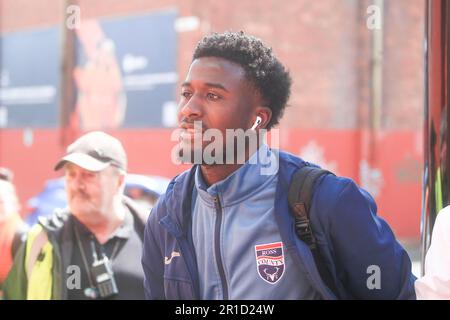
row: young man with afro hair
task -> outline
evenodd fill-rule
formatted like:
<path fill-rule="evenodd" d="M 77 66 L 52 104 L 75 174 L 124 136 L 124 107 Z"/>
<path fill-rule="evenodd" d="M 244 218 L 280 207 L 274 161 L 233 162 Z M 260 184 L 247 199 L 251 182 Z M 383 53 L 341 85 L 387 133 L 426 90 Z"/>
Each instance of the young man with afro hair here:
<path fill-rule="evenodd" d="M 326 267 L 330 282 L 325 282 L 314 260 L 310 247 L 297 236 L 294 218 L 288 203 L 289 186 L 295 173 L 304 166 L 317 167 L 291 154 L 271 148 L 259 138 L 256 151 L 245 144 L 244 151 L 233 148 L 216 149 L 216 162 L 200 160 L 190 169 L 174 178 L 152 211 L 146 226 L 142 262 L 145 275 L 144 285 L 148 299 L 344 299 L 414 299 L 414 279 L 411 270 L 411 262 L 407 254 L 397 241 L 387 223 L 376 214 L 376 205 L 371 196 L 349 179 L 328 174 L 317 180 L 309 214 L 315 242 Z M 242 33 L 225 32 L 206 36 L 197 44 L 187 76 L 181 86 L 181 95 L 179 104 L 180 150 L 191 152 L 206 152 L 214 142 L 204 138 L 199 145 L 194 143 L 211 129 L 221 133 L 225 146 L 235 142 L 235 137 L 224 134 L 230 129 L 257 133 L 270 129 L 279 122 L 289 98 L 292 78 L 268 46 L 255 37 Z M 263 172 L 267 162 L 259 161 L 259 156 L 277 160 L 277 169 L 269 174 Z M 222 161 L 240 154 L 245 156 L 245 163 Z"/>

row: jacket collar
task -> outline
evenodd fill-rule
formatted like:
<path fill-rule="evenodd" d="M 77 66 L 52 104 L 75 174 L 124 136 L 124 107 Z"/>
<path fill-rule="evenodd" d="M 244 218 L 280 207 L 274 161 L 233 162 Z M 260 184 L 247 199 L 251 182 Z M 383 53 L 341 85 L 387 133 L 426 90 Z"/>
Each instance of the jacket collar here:
<path fill-rule="evenodd" d="M 277 173 L 275 170 L 269 174 L 264 174 L 264 168 L 266 163 L 265 159 L 275 159 L 276 158 L 265 143 L 246 162 L 235 171 L 223 180 L 213 184 L 208 187 L 203 178 L 200 166 L 196 166 L 195 177 L 195 186 L 200 200 L 207 206 L 213 208 L 215 205 L 214 199 L 218 196 L 222 207 L 228 207 L 246 200 L 253 194 L 256 194 L 266 187 L 269 182 L 274 178 Z"/>

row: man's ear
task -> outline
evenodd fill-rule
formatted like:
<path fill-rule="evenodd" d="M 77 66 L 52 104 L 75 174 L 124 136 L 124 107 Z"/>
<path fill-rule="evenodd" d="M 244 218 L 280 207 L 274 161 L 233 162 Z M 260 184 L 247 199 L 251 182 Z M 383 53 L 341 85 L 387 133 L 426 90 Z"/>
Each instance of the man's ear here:
<path fill-rule="evenodd" d="M 257 106 L 255 113 L 255 120 L 257 115 L 258 116 L 261 118 L 261 122 L 258 126 L 259 129 L 266 128 L 270 121 L 272 117 L 272 112 L 270 108 L 262 106 L 258 107 Z"/>

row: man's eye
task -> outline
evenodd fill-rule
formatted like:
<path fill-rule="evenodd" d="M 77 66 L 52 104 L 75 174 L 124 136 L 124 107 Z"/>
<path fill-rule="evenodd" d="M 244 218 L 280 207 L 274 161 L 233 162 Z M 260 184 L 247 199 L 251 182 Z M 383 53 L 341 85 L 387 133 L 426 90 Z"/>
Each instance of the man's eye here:
<path fill-rule="evenodd" d="M 187 91 L 183 91 L 182 93 L 181 91 L 181 96 L 185 98 L 189 98 L 191 97 L 191 93 Z"/>
<path fill-rule="evenodd" d="M 208 93 L 207 96 L 208 99 L 211 100 L 215 101 L 220 99 L 221 97 L 213 93 Z"/>
<path fill-rule="evenodd" d="M 88 173 L 84 173 L 84 178 L 88 179 L 92 179 L 95 178 L 96 174 L 94 173 L 90 173 L 90 172 Z"/>

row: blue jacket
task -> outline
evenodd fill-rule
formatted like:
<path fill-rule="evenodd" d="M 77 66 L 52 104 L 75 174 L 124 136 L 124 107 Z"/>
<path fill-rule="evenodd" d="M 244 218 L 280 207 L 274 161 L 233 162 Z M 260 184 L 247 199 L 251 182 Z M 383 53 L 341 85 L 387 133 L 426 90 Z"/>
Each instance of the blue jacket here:
<path fill-rule="evenodd" d="M 294 228 L 293 219 L 289 211 L 287 196 L 287 191 L 294 172 L 306 164 L 303 160 L 284 152 L 280 152 L 278 178 L 275 200 L 275 213 L 282 240 L 287 252 L 291 254 L 299 267 L 306 275 L 311 284 L 324 299 L 415 299 L 414 284 L 415 278 L 411 271 L 411 262 L 406 252 L 396 240 L 392 231 L 385 221 L 376 215 L 376 204 L 369 194 L 360 188 L 351 179 L 327 175 L 317 185 L 313 198 L 310 213 L 311 223 L 320 252 L 333 277 L 338 292 L 334 293 L 324 284 L 316 268 L 312 254 L 307 245 L 297 238 Z M 148 219 L 145 232 L 142 262 L 145 275 L 144 287 L 147 299 L 199 299 L 199 278 L 191 232 L 191 202 L 194 185 L 195 167 L 172 179 L 165 195 L 161 197 Z M 377 270 L 380 277 L 379 285 L 374 288 L 370 285 Z"/>

